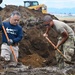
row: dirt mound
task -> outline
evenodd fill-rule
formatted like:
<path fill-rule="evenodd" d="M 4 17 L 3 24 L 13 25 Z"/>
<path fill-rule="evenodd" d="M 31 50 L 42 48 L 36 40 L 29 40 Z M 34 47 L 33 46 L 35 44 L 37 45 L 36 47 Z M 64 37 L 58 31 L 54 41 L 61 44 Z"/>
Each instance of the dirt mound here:
<path fill-rule="evenodd" d="M 20 57 L 18 58 L 23 58 L 23 61 L 25 57 L 26 58 L 26 56 L 30 55 L 28 56 L 33 59 L 30 60 L 30 64 L 33 60 L 35 58 L 36 59 L 37 56 L 37 58 L 38 60 L 39 58 L 40 57 L 44 59 L 44 60 L 48 60 L 46 61 L 51 63 L 46 64 L 49 65 L 54 64 L 55 60 L 55 52 L 53 48 L 42 35 L 43 33 L 40 29 L 34 28 L 30 28 L 32 29 L 27 29 L 26 32 L 26 34 L 22 41 L 20 43 Z M 57 40 L 55 40 L 53 41 L 54 40 L 52 39 L 57 37 L 53 35 L 53 31 L 50 33 L 51 37 L 50 35 L 51 40 L 52 40 L 55 44 Z M 37 66 L 40 66 L 40 67 L 44 65 L 41 64 L 41 63 L 40 59 L 39 61 L 40 63 L 37 62 L 37 63 L 42 65 L 39 65 Z M 35 63 L 35 64 L 31 64 L 33 65 L 32 66 L 36 66 L 37 67 L 36 62 L 37 61 L 34 61 Z M 35 57 L 34 56 L 33 54 L 37 54 Z M 38 58 L 37 55 L 39 56 Z M 27 61 L 26 59 L 24 60 Z"/>
<path fill-rule="evenodd" d="M 20 22 L 21 26 L 22 25 L 24 33 L 24 38 L 23 36 L 22 42 L 21 40 L 19 47 L 20 45 L 20 49 L 19 54 L 20 54 L 19 58 L 19 61 L 26 65 L 30 65 L 34 67 L 40 67 L 45 66 L 54 65 L 56 64 L 55 51 L 51 44 L 45 39 L 42 35 L 45 31 L 46 28 L 42 26 L 41 22 L 38 21 L 42 21 L 39 19 L 42 19 L 46 14 L 42 14 L 41 12 L 33 11 L 35 10 L 30 10 L 24 7 L 20 6 L 19 7 L 17 6 L 12 5 L 8 5 L 1 11 L 0 12 L 1 17 L 2 15 L 2 20 L 6 20 L 4 19 L 9 18 L 10 14 L 13 10 L 17 10 L 22 14 L 22 18 Z M 55 44 L 57 43 L 57 41 L 56 36 L 57 38 L 57 33 L 53 30 L 51 28 L 50 34 L 49 32 L 49 37 L 51 41 Z M 53 15 L 49 14 L 47 14 L 53 16 L 51 17 L 57 19 L 54 15 Z M 32 18 L 36 19 L 33 21 L 31 21 Z M 0 38 L 1 41 L 1 36 Z M 33 23 L 30 23 L 31 22 Z M 1 35 L 1 32 L 0 34 Z"/>

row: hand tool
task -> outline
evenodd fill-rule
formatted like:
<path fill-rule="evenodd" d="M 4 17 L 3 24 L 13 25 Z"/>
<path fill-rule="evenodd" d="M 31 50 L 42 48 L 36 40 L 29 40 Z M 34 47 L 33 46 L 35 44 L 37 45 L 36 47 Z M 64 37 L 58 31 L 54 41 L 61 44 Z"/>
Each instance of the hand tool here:
<path fill-rule="evenodd" d="M 48 37 L 46 37 L 46 40 L 58 51 L 66 60 L 64 61 L 68 64 L 73 64 L 74 66 L 75 63 L 72 62 L 67 60 L 67 59 L 57 47 L 56 49 L 56 47 Z"/>
<path fill-rule="evenodd" d="M 1 15 L 0 17 L 0 23 L 2 26 L 4 32 L 7 39 L 8 42 L 10 40 L 5 29 L 4 24 L 3 26 Z M 11 44 L 10 46 L 10 50 L 11 50 L 13 55 L 16 62 L 18 62 L 18 60 L 17 59 L 13 48 Z"/>

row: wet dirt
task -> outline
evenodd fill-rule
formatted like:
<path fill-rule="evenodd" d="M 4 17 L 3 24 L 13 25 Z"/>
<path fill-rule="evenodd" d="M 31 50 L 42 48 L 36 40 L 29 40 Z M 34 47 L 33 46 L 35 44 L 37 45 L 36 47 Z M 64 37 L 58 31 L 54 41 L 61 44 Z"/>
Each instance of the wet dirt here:
<path fill-rule="evenodd" d="M 25 66 L 29 66 L 29 65 L 32 66 L 34 68 L 46 67 L 46 66 L 55 66 L 58 63 L 56 62 L 55 51 L 54 48 L 52 46 L 43 36 L 43 34 L 45 32 L 46 27 L 43 26 L 42 28 L 41 23 L 39 22 L 44 17 L 44 15 L 46 15 L 46 14 L 43 14 L 41 12 L 38 12 L 33 10 L 30 10 L 24 7 L 20 6 L 18 7 L 18 6 L 14 6 L 14 5 L 8 5 L 2 11 L 0 11 L 0 14 L 2 16 L 2 20 L 5 20 L 6 18 L 9 18 L 10 14 L 13 10 L 18 10 L 22 14 L 22 17 L 20 23 L 23 28 L 23 31 L 24 31 L 24 36 L 21 42 L 19 43 L 20 51 L 19 51 L 19 62 L 22 62 Z M 57 42 L 57 39 L 56 38 L 57 38 L 58 34 L 53 29 L 51 29 L 50 33 L 49 33 L 49 39 L 56 45 Z M 30 74 L 27 74 L 25 72 L 22 72 L 23 74 L 18 73 L 18 74 L 14 72 L 14 74 L 12 74 L 11 73 L 6 75 L 10 75 L 11 74 L 11 75 L 38 75 L 38 70 L 37 73 L 35 73 L 33 71 L 31 72 L 30 70 Z M 46 71 L 44 71 L 44 73 L 43 72 L 42 73 L 39 70 L 40 74 L 39 75 L 63 75 L 59 73 L 59 74 L 57 73 L 57 74 L 51 74 L 52 72 L 47 71 L 48 73 L 45 73 Z M 30 19 L 32 17 L 36 20 L 33 23 L 30 23 L 30 21 L 28 19 Z M 52 16 L 52 18 L 58 19 L 54 15 L 48 14 L 47 14 Z M 73 61 L 75 61 L 75 55 L 73 56 Z M 3 39 L 0 37 L 0 40 Z M 0 36 L 1 36 L 1 32 L 0 32 Z M 1 45 L 1 41 L 0 41 L 0 45 Z M 40 20 L 37 22 L 38 19 Z M 32 74 L 32 72 L 35 74 Z M 53 73 L 55 72 L 53 71 Z M 28 26 L 28 25 L 30 25 Z M 51 69 L 49 68 L 49 69 Z M 43 68 L 44 69 L 44 68 Z M 39 69 L 40 70 L 40 69 Z M 75 71 L 74 71 L 75 72 Z M 29 73 L 29 72 L 28 72 Z M 70 74 L 69 75 L 70 75 Z"/>

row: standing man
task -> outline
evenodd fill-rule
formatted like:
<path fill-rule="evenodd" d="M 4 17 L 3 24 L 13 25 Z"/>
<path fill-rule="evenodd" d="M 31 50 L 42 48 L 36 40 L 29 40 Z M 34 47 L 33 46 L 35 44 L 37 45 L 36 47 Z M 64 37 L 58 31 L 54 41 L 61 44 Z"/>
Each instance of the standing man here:
<path fill-rule="evenodd" d="M 23 36 L 23 33 L 22 28 L 19 24 L 20 18 L 21 18 L 21 14 L 17 11 L 13 11 L 10 16 L 9 21 L 5 22 L 3 22 L 3 24 L 5 28 L 7 34 L 9 38 L 9 41 L 7 40 L 5 34 L 3 30 L 2 25 L 0 25 L 0 30 L 2 30 L 2 39 L 1 52 L 1 56 L 4 57 L 5 61 L 9 62 L 10 60 L 11 62 L 15 61 L 14 57 L 11 50 L 10 51 L 10 46 L 11 44 L 14 50 L 14 54 L 15 53 L 17 60 L 18 58 L 18 53 L 19 47 L 18 46 L 19 40 L 20 42 Z"/>
<path fill-rule="evenodd" d="M 58 20 L 54 20 L 51 18 L 51 16 L 47 15 L 44 18 L 43 21 L 44 21 L 44 25 L 47 26 L 46 32 L 43 34 L 44 37 L 47 37 L 50 29 L 53 28 L 58 34 L 60 36 L 58 37 L 58 42 L 56 46 L 56 48 L 58 48 L 61 47 L 62 49 L 59 49 L 62 50 L 62 52 L 68 61 L 71 61 L 71 58 L 73 56 L 74 53 L 74 49 L 73 48 L 71 48 L 71 46 L 74 46 L 74 31 L 71 29 L 71 27 L 70 27 L 65 23 L 61 21 L 58 21 Z M 56 51 L 56 59 L 57 59 L 57 61 L 60 68 L 64 67 L 64 66 L 69 66 L 69 64 L 65 63 L 64 61 L 66 61 L 66 60 L 63 60 L 62 56 L 61 56 L 61 54 L 58 54 L 59 52 Z M 62 47 L 63 47 L 63 48 Z"/>

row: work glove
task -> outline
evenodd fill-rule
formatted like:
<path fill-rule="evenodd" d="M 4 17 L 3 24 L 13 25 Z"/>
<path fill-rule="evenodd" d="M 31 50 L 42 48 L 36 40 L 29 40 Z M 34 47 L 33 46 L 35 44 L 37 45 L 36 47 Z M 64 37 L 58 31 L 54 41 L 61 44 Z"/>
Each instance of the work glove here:
<path fill-rule="evenodd" d="M 7 44 L 10 45 L 14 44 L 13 43 L 13 40 L 11 39 L 10 38 Z"/>

